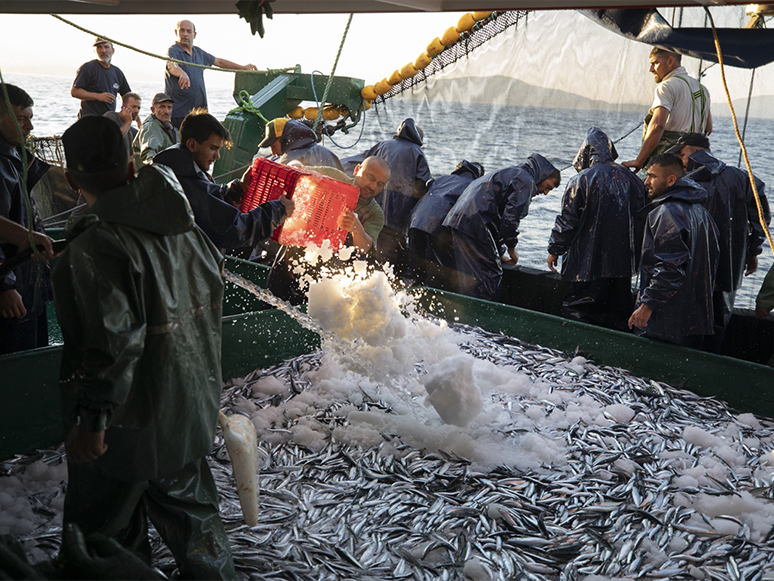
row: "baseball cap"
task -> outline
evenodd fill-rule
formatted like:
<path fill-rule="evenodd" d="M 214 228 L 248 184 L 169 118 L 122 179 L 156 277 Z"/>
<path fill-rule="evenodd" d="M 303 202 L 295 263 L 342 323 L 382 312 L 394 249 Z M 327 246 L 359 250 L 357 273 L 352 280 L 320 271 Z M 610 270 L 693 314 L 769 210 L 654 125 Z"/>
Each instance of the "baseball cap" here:
<path fill-rule="evenodd" d="M 66 130 L 61 138 L 64 146 L 67 170 L 89 174 L 99 173 L 117 168 L 127 161 L 129 155 L 124 137 L 121 132 L 119 126 L 109 118 L 102 116 L 86 116 L 77 121 Z"/>
<path fill-rule="evenodd" d="M 668 149 L 665 153 L 675 154 L 681 151 L 684 146 L 695 146 L 710 150 L 710 143 L 708 138 L 703 134 L 693 132 L 695 133 L 689 133 L 684 135 L 679 138 L 675 145 Z"/>
<path fill-rule="evenodd" d="M 174 103 L 174 100 L 167 94 L 162 92 L 160 93 L 155 94 L 152 100 L 152 104 L 155 105 L 155 104 L 168 101 Z"/>
<path fill-rule="evenodd" d="M 98 37 L 96 37 L 93 43 L 93 46 L 97 46 L 99 44 L 104 43 L 108 43 L 112 45 L 112 42 L 108 40 Z"/>
<path fill-rule="evenodd" d="M 284 127 L 288 120 L 285 118 L 277 118 L 266 124 L 266 136 L 263 141 L 259 145 L 260 148 L 270 147 L 275 141 L 281 137 Z"/>

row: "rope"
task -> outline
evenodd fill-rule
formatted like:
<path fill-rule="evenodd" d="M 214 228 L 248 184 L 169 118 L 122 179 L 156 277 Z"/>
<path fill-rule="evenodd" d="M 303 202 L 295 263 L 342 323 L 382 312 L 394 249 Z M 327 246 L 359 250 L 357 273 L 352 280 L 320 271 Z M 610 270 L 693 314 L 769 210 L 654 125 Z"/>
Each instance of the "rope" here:
<path fill-rule="evenodd" d="M 333 138 L 333 134 L 326 135 L 333 144 L 342 149 L 352 149 L 360 142 L 364 133 L 365 121 L 366 117 L 365 110 L 365 101 L 363 101 L 361 105 L 361 131 L 356 141 L 352 144 L 348 146 L 343 146 L 337 143 Z M 316 89 L 314 83 L 314 75 L 317 74 L 323 75 L 320 71 L 313 71 L 311 74 L 312 80 L 311 85 L 316 104 L 318 108 L 318 114 L 320 107 L 320 102 L 317 96 Z"/>
<path fill-rule="evenodd" d="M 262 114 L 258 108 L 254 106 L 250 99 L 250 94 L 245 90 L 241 90 L 239 94 L 240 102 L 238 106 L 228 112 L 227 115 L 241 111 L 254 114 L 266 124 L 270 123 Z"/>
<path fill-rule="evenodd" d="M 747 100 L 744 123 L 742 131 L 742 139 L 744 140 L 746 134 L 746 130 L 749 117 L 749 113 L 751 104 L 751 100 L 756 69 L 752 69 L 751 77 Z M 737 167 L 741 167 L 742 156 L 742 152 L 740 148 L 738 163 L 737 162 Z"/>
<path fill-rule="evenodd" d="M 322 105 L 325 105 L 328 93 L 334 77 L 337 66 L 351 22 L 353 17 L 353 13 L 350 13 L 335 60 L 324 91 L 322 99 Z M 312 129 L 316 132 L 317 127 L 322 117 L 322 108 L 318 102 L 318 112 Z"/>
<path fill-rule="evenodd" d="M 262 74 L 279 72 L 294 71 L 296 66 L 278 69 L 268 69 L 260 71 L 256 71 L 237 69 L 230 69 L 198 64 L 184 61 L 165 56 L 159 55 L 121 42 L 83 27 L 56 14 L 51 14 L 51 16 L 81 31 L 102 39 L 111 43 L 128 49 L 150 57 L 181 65 L 224 72 L 236 73 L 238 72 L 254 74 Z"/>
<path fill-rule="evenodd" d="M 725 75 L 723 60 L 714 20 L 709 10 L 706 6 L 704 8 L 712 27 L 714 41 L 720 67 L 722 81 L 730 110 L 737 139 L 741 147 L 745 162 L 750 182 L 754 195 L 758 211 L 759 221 L 765 233 L 769 243 L 770 249 L 774 254 L 774 244 L 772 240 L 771 234 L 765 221 L 759 195 L 748 156 L 746 147 L 740 133 L 736 116 L 733 106 Z"/>

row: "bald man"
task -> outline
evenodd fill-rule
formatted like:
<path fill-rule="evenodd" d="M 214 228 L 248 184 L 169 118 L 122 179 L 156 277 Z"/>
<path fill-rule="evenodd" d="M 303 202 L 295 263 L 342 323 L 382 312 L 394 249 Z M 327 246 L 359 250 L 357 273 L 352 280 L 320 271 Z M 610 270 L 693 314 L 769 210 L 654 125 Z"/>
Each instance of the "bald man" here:
<path fill-rule="evenodd" d="M 207 98 L 203 75 L 205 69 L 197 66 L 180 65 L 168 61 L 165 71 L 165 93 L 171 97 L 175 104 L 174 115 L 171 120 L 175 128 L 179 129 L 183 119 L 192 109 L 207 108 Z M 254 64 L 240 65 L 228 60 L 216 57 L 198 47 L 194 47 L 194 40 L 196 36 L 195 24 L 188 20 L 182 20 L 177 23 L 175 31 L 176 41 L 167 51 L 167 55 L 171 58 L 197 65 L 214 66 L 227 69 L 258 70 Z"/>

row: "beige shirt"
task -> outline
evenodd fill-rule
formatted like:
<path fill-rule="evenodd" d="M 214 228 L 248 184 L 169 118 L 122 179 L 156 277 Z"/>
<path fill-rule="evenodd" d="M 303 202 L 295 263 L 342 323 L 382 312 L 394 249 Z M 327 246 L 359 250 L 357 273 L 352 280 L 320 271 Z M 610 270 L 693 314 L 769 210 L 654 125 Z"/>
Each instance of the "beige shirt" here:
<path fill-rule="evenodd" d="M 666 131 L 691 132 L 704 132 L 710 110 L 710 96 L 707 90 L 695 79 L 689 76 L 684 67 L 679 67 L 665 76 L 657 86 L 655 92 L 655 96 L 651 111 L 660 106 L 668 110 L 669 114 L 665 127 Z M 702 111 L 702 95 L 704 99 L 704 105 Z"/>

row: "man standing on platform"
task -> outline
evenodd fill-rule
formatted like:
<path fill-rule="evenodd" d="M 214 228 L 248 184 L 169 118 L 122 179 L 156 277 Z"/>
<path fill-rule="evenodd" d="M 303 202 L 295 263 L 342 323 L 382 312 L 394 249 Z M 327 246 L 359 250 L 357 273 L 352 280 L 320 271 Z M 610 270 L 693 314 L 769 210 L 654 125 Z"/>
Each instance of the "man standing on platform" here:
<path fill-rule="evenodd" d="M 207 98 L 203 75 L 204 68 L 197 66 L 180 65 L 168 61 L 165 71 L 165 93 L 175 101 L 175 116 L 171 118 L 173 125 L 179 129 L 182 121 L 189 112 L 195 109 L 207 107 Z M 227 69 L 258 70 L 254 64 L 240 65 L 231 61 L 214 56 L 198 47 L 194 47 L 194 40 L 197 34 L 193 23 L 188 20 L 182 20 L 177 23 L 175 33 L 178 40 L 167 50 L 167 55 L 171 58 L 197 65 L 214 66 Z"/>
<path fill-rule="evenodd" d="M 696 132 L 708 135 L 712 132 L 712 120 L 710 112 L 710 97 L 706 88 L 690 76 L 681 64 L 681 55 L 655 47 L 650 51 L 650 71 L 654 76 L 657 85 L 653 104 L 644 122 L 642 147 L 636 159 L 624 162 L 623 165 L 637 171 L 646 166 L 650 159 L 665 152 L 684 134 Z"/>
<path fill-rule="evenodd" d="M 122 71 L 110 62 L 115 51 L 112 43 L 100 38 L 96 38 L 93 45 L 98 58 L 84 63 L 78 70 L 70 92 L 72 97 L 82 100 L 77 119 L 87 115 L 102 115 L 109 111 L 115 111 L 115 101 L 118 94 L 123 95 L 131 91 L 128 83 Z"/>

